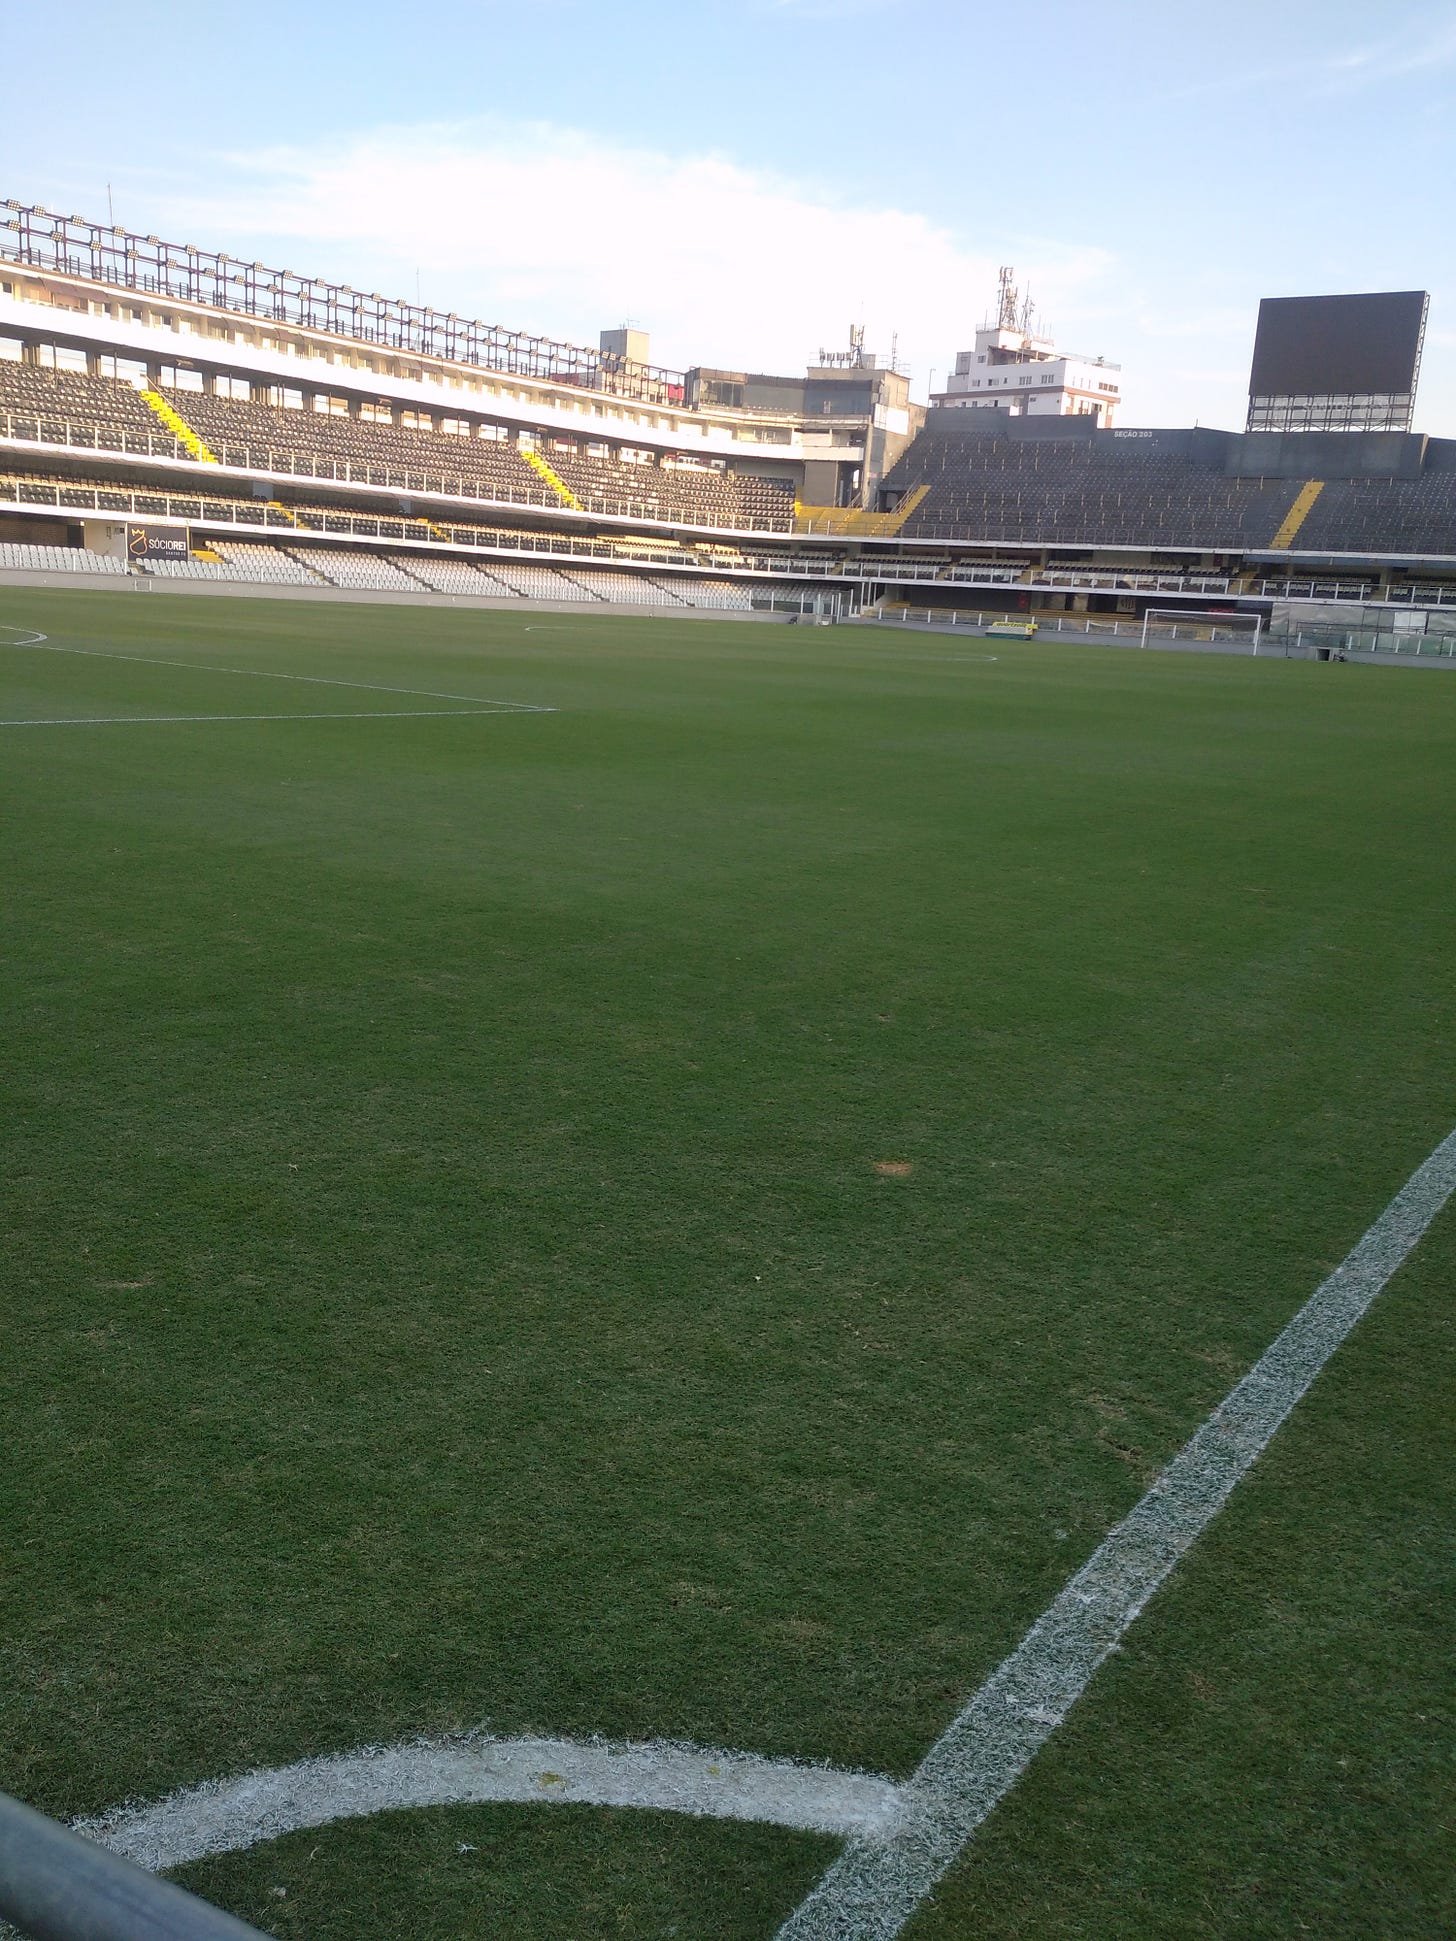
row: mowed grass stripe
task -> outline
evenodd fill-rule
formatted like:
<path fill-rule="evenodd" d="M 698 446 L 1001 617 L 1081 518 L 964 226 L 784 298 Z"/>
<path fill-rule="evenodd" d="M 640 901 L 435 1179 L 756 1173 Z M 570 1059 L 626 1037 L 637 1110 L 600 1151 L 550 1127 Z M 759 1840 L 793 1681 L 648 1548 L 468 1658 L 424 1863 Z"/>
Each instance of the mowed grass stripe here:
<path fill-rule="evenodd" d="M 438 688 L 534 694 L 564 710 L 530 737 L 403 721 L 370 738 L 334 725 L 213 737 L 13 737 L 3 778 L 25 832 L 11 875 L 8 1159 L 26 1330 L 4 1377 L 14 1439 L 2 1729 L 15 1788 L 67 1817 L 241 1769 L 457 1728 L 692 1740 L 904 1774 L 1285 1319 L 1289 1293 L 1331 1271 L 1355 1206 L 1379 1203 L 1456 1094 L 1445 994 L 1452 863 L 1428 828 L 1451 761 L 1452 707 L 1372 670 L 1175 662 L 1052 648 L 988 668 L 867 666 L 833 633 L 597 618 L 540 640 L 518 619 L 425 614 L 402 643 L 392 616 L 245 603 L 60 596 L 6 615 L 70 643 Z M 49 658 L 55 701 L 124 670 Z M 778 1919 L 808 1886 L 799 1848 L 786 1857 Z M 361 1896 L 392 1884 L 384 1831 Z M 351 1931 L 326 1895 L 312 1932 Z M 404 1925 L 437 1933 L 426 1895 Z M 546 1884 L 530 1920 L 553 1933 Z"/>

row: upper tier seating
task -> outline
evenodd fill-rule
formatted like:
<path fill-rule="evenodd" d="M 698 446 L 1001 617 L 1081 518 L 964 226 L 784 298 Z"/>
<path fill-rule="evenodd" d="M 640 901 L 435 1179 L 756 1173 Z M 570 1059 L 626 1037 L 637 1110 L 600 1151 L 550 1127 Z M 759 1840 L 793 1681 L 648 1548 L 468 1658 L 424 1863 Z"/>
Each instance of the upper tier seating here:
<path fill-rule="evenodd" d="M 104 378 L 53 370 L 4 360 L 0 362 L 0 412 L 16 420 L 10 427 L 13 437 L 55 444 L 91 442 L 85 432 L 96 430 L 104 447 L 140 455 L 173 453 L 174 438 L 133 386 Z M 5 418 L 0 416 L 0 432 L 5 429 Z"/>
<path fill-rule="evenodd" d="M 942 540 L 965 538 L 1020 544 L 1120 545 L 1153 547 L 1254 548 L 1269 547 L 1299 488 L 1298 481 L 1232 479 L 1161 451 L 1143 452 L 1135 445 L 1105 445 L 1099 441 L 1019 439 L 990 436 L 952 438 L 921 435 L 887 476 L 882 487 L 902 494 L 923 483 L 931 489 L 903 527 L 904 537 Z"/>
<path fill-rule="evenodd" d="M 906 538 L 973 539 L 1024 545 L 1131 546 L 1239 551 L 1270 550 L 1306 481 L 1228 477 L 1219 466 L 1167 448 L 1166 444 L 1098 435 L 1089 439 L 974 435 L 942 427 L 921 434 L 884 481 L 884 489 L 900 495 L 923 483 L 931 488 L 903 528 Z M 1429 469 L 1414 479 L 1329 479 L 1288 540 L 1299 553 L 1456 555 L 1456 471 Z"/>
<path fill-rule="evenodd" d="M 409 490 L 555 506 L 559 501 L 510 443 L 427 431 L 312 411 L 286 409 L 192 392 L 164 391 L 167 401 L 204 440 L 218 462 L 249 470 L 310 476 L 339 467 L 338 476 Z"/>
<path fill-rule="evenodd" d="M 421 493 L 505 499 L 557 508 L 564 502 L 511 441 L 292 409 L 280 409 L 242 400 L 178 391 L 163 394 L 222 463 L 261 471 L 314 475 L 318 461 L 351 467 L 351 477 Z M 722 527 L 788 531 L 792 529 L 792 494 L 778 483 L 757 477 L 685 467 L 630 464 L 599 455 L 560 452 L 547 440 L 541 456 L 569 490 L 586 508 L 629 516 Z"/>
<path fill-rule="evenodd" d="M 222 465 L 261 473 L 345 479 L 410 494 L 488 499 L 560 509 L 563 498 L 525 459 L 512 437 L 491 438 L 306 410 L 281 408 L 189 390 L 165 389 L 160 394 Z M 556 451 L 542 453 L 566 488 L 590 511 L 684 524 L 781 533 L 793 530 L 793 496 L 787 484 L 756 476 L 690 466 L 628 463 L 604 455 Z M 0 361 L 0 412 L 13 413 L 15 438 L 50 443 L 89 443 L 92 430 L 103 447 L 138 455 L 188 456 L 131 384 Z"/>
<path fill-rule="evenodd" d="M 1427 472 L 1415 480 L 1358 479 L 1327 482 L 1299 530 L 1297 544 L 1302 550 L 1338 553 L 1396 553 L 1456 555 L 1456 472 Z"/>
<path fill-rule="evenodd" d="M 625 501 L 623 508 L 628 516 L 689 522 L 693 524 L 723 528 L 787 531 L 792 529 L 793 501 L 791 492 L 777 482 L 756 476 L 696 467 L 624 463 L 598 454 L 565 453 L 549 448 L 542 453 L 553 470 L 584 505 L 610 505 Z"/>

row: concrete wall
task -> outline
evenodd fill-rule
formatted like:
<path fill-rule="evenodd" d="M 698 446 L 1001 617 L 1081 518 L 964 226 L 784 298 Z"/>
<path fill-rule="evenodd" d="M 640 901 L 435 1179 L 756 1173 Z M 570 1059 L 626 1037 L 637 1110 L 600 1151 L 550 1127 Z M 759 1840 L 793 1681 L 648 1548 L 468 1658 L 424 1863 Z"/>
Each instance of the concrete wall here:
<path fill-rule="evenodd" d="M 1292 479 L 1419 478 L 1424 465 L 1427 441 L 1424 435 L 1395 432 L 1250 432 L 1243 435 L 1230 453 L 1228 476 Z"/>

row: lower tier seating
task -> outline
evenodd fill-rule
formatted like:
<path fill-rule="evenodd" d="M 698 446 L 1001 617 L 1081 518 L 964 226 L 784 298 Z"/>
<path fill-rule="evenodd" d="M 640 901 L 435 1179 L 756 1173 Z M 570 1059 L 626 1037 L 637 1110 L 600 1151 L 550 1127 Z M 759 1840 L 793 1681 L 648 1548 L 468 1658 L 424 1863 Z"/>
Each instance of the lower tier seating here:
<path fill-rule="evenodd" d="M 84 549 L 19 542 L 0 542 L 0 568 L 27 571 L 58 571 L 113 575 L 125 575 L 128 570 L 126 560 L 88 551 Z"/>

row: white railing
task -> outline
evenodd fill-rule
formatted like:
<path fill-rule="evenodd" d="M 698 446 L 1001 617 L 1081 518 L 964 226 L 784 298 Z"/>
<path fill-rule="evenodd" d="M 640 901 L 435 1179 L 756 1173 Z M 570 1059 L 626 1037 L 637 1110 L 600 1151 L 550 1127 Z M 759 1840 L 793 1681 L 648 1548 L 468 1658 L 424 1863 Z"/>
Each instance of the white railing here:
<path fill-rule="evenodd" d="M 999 610 L 981 611 L 895 605 L 888 608 L 883 607 L 866 616 L 885 622 L 902 625 L 932 626 L 975 633 L 983 631 L 987 624 L 1034 622 L 1038 636 L 1049 633 L 1080 638 L 1139 640 L 1141 632 L 1141 621 L 1100 616 L 1064 615 Z"/>
<path fill-rule="evenodd" d="M 1456 584 L 1435 584 L 1428 586 L 1406 583 L 1381 588 L 1369 583 L 1269 580 L 1260 581 L 1261 596 L 1289 600 L 1308 600 L 1332 603 L 1341 601 L 1372 605 L 1395 605 L 1425 607 L 1456 607 Z"/>
<path fill-rule="evenodd" d="M 0 411 L 0 434 L 7 442 L 36 444 L 133 456 L 191 460 L 191 455 L 175 437 L 159 433 L 142 432 L 119 426 L 78 425 L 67 418 L 44 412 L 16 412 Z"/>
<path fill-rule="evenodd" d="M 412 543 L 438 550 L 452 548 L 487 555 L 529 555 L 546 560 L 595 560 L 619 567 L 676 568 L 711 577 L 750 573 L 787 579 L 844 582 L 843 564 L 753 553 L 703 555 L 667 545 L 653 552 L 639 543 L 625 549 L 612 542 L 524 530 L 471 527 L 414 518 L 298 508 L 281 509 L 258 500 L 227 499 L 117 484 L 113 487 L 87 486 L 61 480 L 0 478 L 0 505 L 166 521 L 205 528 L 229 526 L 240 532 L 286 541 L 333 536 L 371 542 Z"/>

